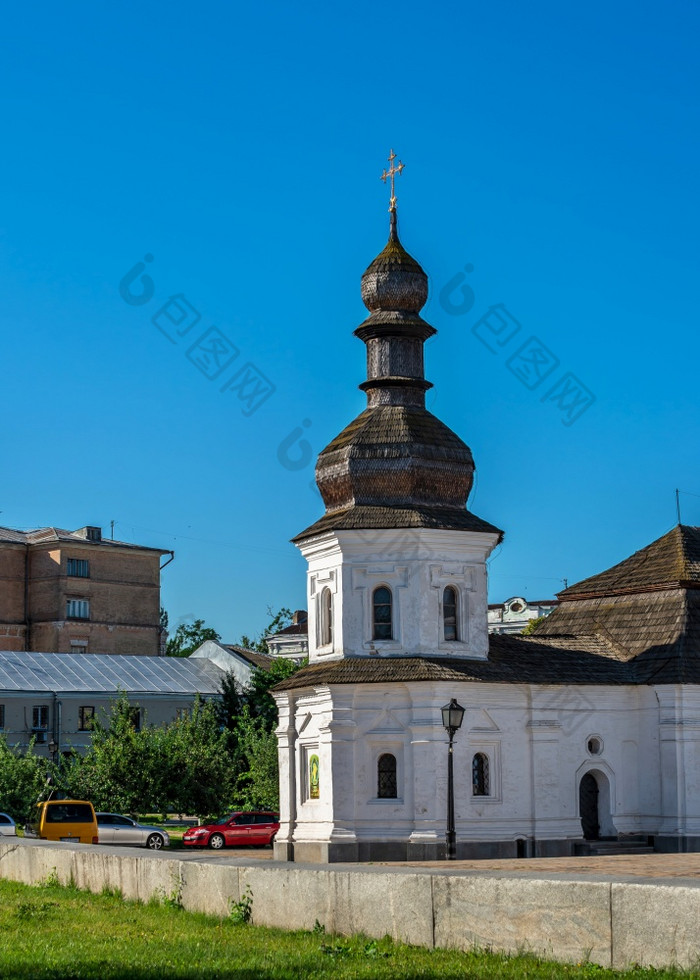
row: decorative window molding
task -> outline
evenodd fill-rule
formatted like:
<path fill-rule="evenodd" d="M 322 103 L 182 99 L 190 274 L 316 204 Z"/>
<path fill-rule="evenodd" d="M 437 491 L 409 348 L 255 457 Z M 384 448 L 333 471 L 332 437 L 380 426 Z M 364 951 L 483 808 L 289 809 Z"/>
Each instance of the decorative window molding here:
<path fill-rule="evenodd" d="M 338 632 L 337 627 L 338 601 L 337 603 L 338 578 L 336 569 L 329 569 L 320 572 L 316 572 L 309 577 L 309 605 L 308 630 L 309 646 L 314 646 L 321 656 L 333 654 Z M 330 625 L 330 640 L 327 644 L 324 640 L 328 635 L 327 625 Z M 324 603 L 330 603 L 330 611 L 326 605 L 324 609 Z M 325 617 L 329 615 L 328 623 Z"/>
<path fill-rule="evenodd" d="M 439 649 L 448 650 L 453 654 L 469 653 L 469 640 L 471 603 L 477 591 L 477 569 L 472 565 L 460 563 L 446 563 L 430 565 L 430 587 L 438 592 L 435 601 L 438 612 L 437 644 Z M 454 593 L 454 617 L 451 613 L 446 613 L 446 596 L 449 589 Z M 446 620 L 455 619 L 454 628 L 452 623 Z"/>
<path fill-rule="evenodd" d="M 363 648 L 371 653 L 392 652 L 400 652 L 402 648 L 401 607 L 401 590 L 407 589 L 409 581 L 409 566 L 390 563 L 379 563 L 371 566 L 356 566 L 352 568 L 352 589 L 361 593 Z M 373 600 L 375 591 L 382 587 L 390 589 L 392 596 L 392 631 L 390 640 L 374 639 L 374 615 Z"/>
<path fill-rule="evenodd" d="M 500 741 L 483 741 L 479 739 L 470 743 L 469 798 L 471 804 L 476 805 L 498 803 L 502 803 L 501 776 L 501 746 Z"/>

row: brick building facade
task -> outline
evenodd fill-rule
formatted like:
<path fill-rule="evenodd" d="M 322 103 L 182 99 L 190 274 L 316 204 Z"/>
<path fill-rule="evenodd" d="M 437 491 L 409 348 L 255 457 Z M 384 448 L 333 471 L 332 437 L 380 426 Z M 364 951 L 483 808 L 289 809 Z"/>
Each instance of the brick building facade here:
<path fill-rule="evenodd" d="M 155 656 L 160 655 L 160 579 L 161 557 L 172 552 L 102 538 L 101 528 L 88 526 L 72 532 L 52 527 L 26 532 L 0 527 L 0 650 L 42 652 L 120 654 Z"/>

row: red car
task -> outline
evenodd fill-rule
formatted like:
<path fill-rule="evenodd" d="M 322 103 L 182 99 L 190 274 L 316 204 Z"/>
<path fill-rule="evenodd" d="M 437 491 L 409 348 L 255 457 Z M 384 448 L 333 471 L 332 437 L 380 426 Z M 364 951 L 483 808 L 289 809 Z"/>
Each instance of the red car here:
<path fill-rule="evenodd" d="M 226 846 L 242 846 L 246 845 L 259 846 L 271 845 L 279 828 L 279 815 L 272 812 L 234 812 L 205 825 L 188 829 L 183 836 L 183 844 L 198 847 L 209 847 L 213 849 L 220 849 Z"/>

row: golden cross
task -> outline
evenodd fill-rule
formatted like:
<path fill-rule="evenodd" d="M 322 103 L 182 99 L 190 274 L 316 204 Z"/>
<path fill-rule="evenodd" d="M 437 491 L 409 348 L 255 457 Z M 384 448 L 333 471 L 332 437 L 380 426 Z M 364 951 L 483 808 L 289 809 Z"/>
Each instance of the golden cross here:
<path fill-rule="evenodd" d="M 391 179 L 391 194 L 389 211 L 396 211 L 396 201 L 394 183 L 395 175 L 400 175 L 405 166 L 400 160 L 396 168 L 393 162 L 397 157 L 392 148 L 389 157 L 390 167 L 387 171 L 385 168 L 380 178 L 385 184 L 388 177 Z"/>

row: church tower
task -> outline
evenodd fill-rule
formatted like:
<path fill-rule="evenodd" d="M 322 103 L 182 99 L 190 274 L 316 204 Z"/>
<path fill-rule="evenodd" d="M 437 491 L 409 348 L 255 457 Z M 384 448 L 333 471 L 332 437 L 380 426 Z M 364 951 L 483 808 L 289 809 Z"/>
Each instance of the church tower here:
<path fill-rule="evenodd" d="M 428 298 L 428 278 L 418 262 L 403 248 L 398 235 L 396 203 L 392 185 L 389 242 L 361 276 L 361 295 L 369 315 L 354 332 L 366 347 L 367 379 L 359 386 L 367 394 L 367 407 L 319 455 L 315 477 L 326 507 L 325 515 L 294 539 L 308 563 L 309 661 L 315 663 L 350 657 L 401 656 L 487 657 L 486 559 L 501 537 L 501 531 L 466 510 L 475 465 L 468 445 L 425 408 L 425 393 L 432 385 L 424 376 L 424 343 L 437 331 L 419 315 Z M 387 175 L 392 179 L 404 166 L 394 167 L 393 150 Z"/>
<path fill-rule="evenodd" d="M 435 856 L 444 838 L 443 792 L 436 784 L 445 734 L 439 721 L 448 686 L 438 681 L 456 676 L 449 664 L 485 664 L 488 656 L 486 560 L 503 533 L 466 509 L 475 469 L 470 447 L 425 407 L 424 342 L 437 331 L 420 316 L 428 296 L 428 276 L 399 241 L 394 178 L 404 168 L 391 152 L 389 172 L 392 186 L 388 243 L 361 276 L 361 296 L 369 314 L 354 332 L 366 347 L 367 379 L 359 386 L 367 395 L 367 407 L 319 454 L 315 477 L 325 505 L 325 515 L 293 539 L 308 562 L 309 665 L 277 688 L 281 826 L 274 846 L 277 859 L 322 861 L 374 859 L 389 855 Z"/>

